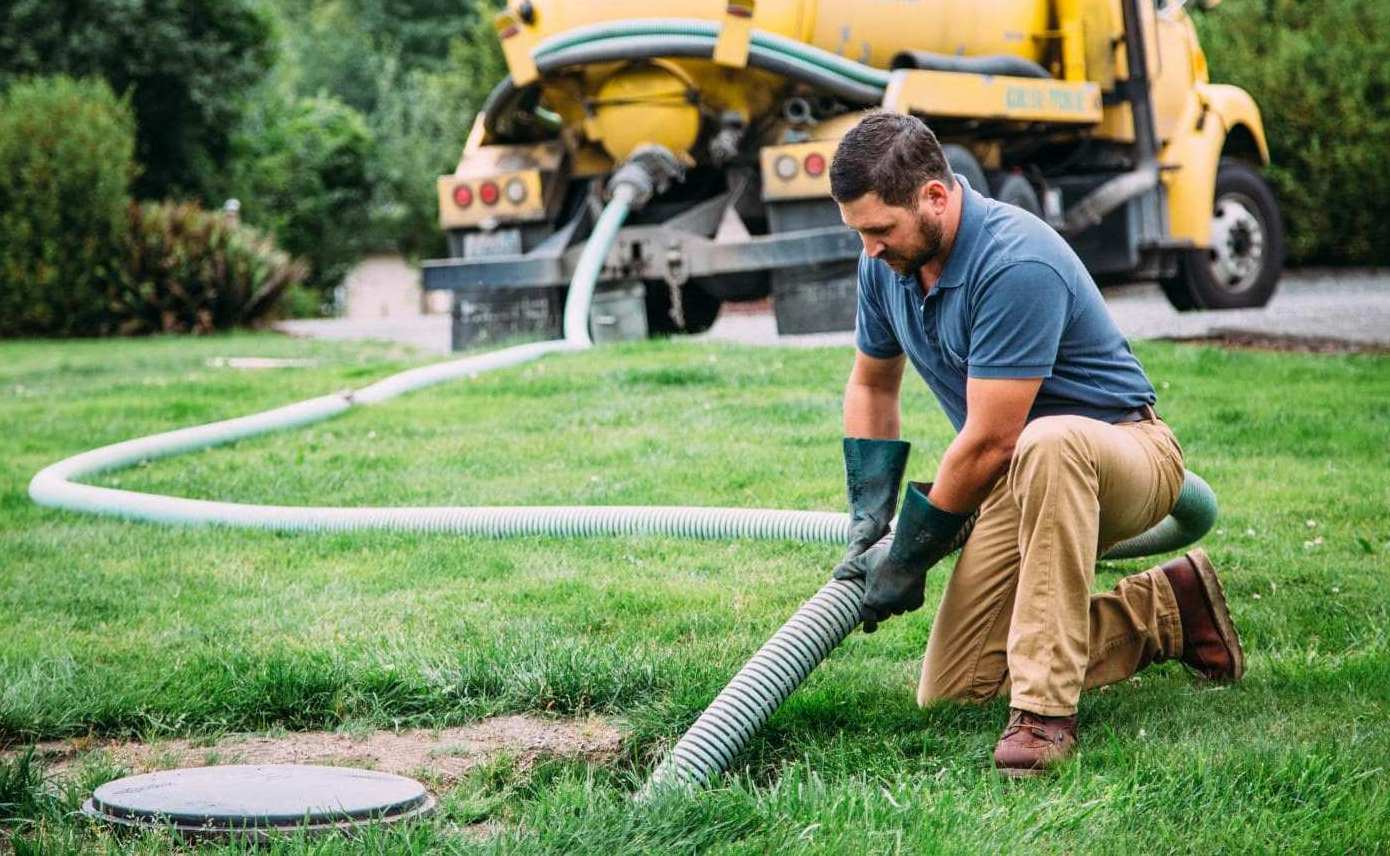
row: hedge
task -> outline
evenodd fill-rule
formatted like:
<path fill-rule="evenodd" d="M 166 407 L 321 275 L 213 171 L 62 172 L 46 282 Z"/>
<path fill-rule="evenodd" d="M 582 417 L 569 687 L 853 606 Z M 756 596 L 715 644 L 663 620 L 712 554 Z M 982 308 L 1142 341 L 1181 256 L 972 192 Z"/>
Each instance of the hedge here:
<path fill-rule="evenodd" d="M 119 275 L 128 232 L 127 192 L 136 169 L 134 158 L 135 125 L 127 102 L 116 98 L 105 82 L 58 77 L 20 80 L 0 96 L 0 335 L 78 335 L 110 332 L 112 321 L 106 310 L 111 285 Z"/>
<path fill-rule="evenodd" d="M 1249 91 L 1261 108 L 1273 162 L 1267 173 L 1278 194 L 1289 236 L 1290 264 L 1390 264 L 1390 38 L 1390 3 L 1380 0 L 1227 0 L 1209 13 L 1195 15 L 1213 80 L 1235 84 Z"/>

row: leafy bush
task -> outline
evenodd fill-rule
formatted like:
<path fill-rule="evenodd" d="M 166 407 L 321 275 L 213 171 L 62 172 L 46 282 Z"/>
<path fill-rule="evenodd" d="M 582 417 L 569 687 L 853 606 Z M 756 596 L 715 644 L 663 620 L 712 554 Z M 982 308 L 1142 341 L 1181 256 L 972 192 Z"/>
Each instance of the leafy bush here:
<path fill-rule="evenodd" d="M 128 228 L 127 193 L 134 173 L 134 123 L 127 102 L 117 99 L 105 82 L 57 77 L 19 81 L 0 97 L 0 335 L 74 335 L 104 333 L 110 330 L 106 304 L 119 270 Z"/>
<path fill-rule="evenodd" d="M 266 91 L 235 136 L 235 156 L 227 193 L 240 199 L 242 218 L 249 223 L 272 234 L 284 250 L 309 262 L 309 284 L 323 292 L 336 285 L 367 248 L 363 243 L 371 191 L 367 168 L 372 150 L 372 136 L 363 117 L 355 110 L 330 97 L 293 98 Z"/>
<path fill-rule="evenodd" d="M 223 214 L 206 212 L 193 204 L 165 202 L 130 206 L 131 238 L 125 279 L 110 305 L 111 316 L 119 333 L 191 332 L 202 333 L 253 323 L 267 316 L 283 292 L 305 278 L 305 264 L 295 261 L 255 230 L 228 222 Z"/>
<path fill-rule="evenodd" d="M 1390 19 L 1390 5 L 1381 0 L 1229 0 L 1196 20 L 1214 80 L 1233 83 L 1251 92 L 1262 112 L 1273 162 L 1268 174 L 1278 193 L 1289 234 L 1289 262 L 1376 264 L 1390 263 L 1390 129 Z"/>
<path fill-rule="evenodd" d="M 128 95 L 137 123 L 137 160 L 144 166 L 134 188 L 141 199 L 205 194 L 228 160 L 230 135 L 243 109 L 243 93 L 262 78 L 273 62 L 271 18 L 262 0 L 126 0 L 114 3 L 103 0 L 10 0 L 0 5 L 0 88 L 16 76 L 58 74 L 102 77 L 118 93 Z"/>

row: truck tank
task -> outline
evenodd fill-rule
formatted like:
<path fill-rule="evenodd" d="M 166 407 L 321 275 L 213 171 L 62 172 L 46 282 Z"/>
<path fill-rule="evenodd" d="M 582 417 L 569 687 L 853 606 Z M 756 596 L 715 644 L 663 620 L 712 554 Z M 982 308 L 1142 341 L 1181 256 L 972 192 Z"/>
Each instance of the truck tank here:
<path fill-rule="evenodd" d="M 1037 215 L 1064 236 L 1099 283 L 1159 282 L 1177 309 L 1258 307 L 1269 300 L 1282 268 L 1282 227 L 1273 193 L 1259 174 L 1269 157 L 1258 108 L 1247 92 L 1211 81 L 1187 6 L 1207 11 L 1217 0 L 688 0 L 510 0 L 494 21 L 509 71 L 480 111 L 454 172 L 436 178 L 441 227 L 448 238 L 449 257 L 424 263 L 424 288 L 453 291 L 454 349 L 476 346 L 489 337 L 554 333 L 567 288 L 615 175 L 633 163 L 663 163 L 660 180 L 633 206 L 601 268 L 597 301 L 617 294 L 624 306 L 642 304 L 646 333 L 699 332 L 713 323 L 722 302 L 770 299 L 780 333 L 805 333 L 852 328 L 859 237 L 844 227 L 829 191 L 829 168 L 839 140 L 871 109 L 918 115 L 935 130 L 952 170 L 979 192 Z"/>
<path fill-rule="evenodd" d="M 656 143 L 689 156 L 692 162 L 705 159 L 695 150 L 703 129 L 724 124 L 751 125 L 778 107 L 785 79 L 753 68 L 731 69 L 709 61 L 673 58 L 640 62 L 594 64 L 559 81 L 547 81 L 542 101 L 569 127 L 583 127 L 585 141 L 599 145 L 609 161 L 622 162 L 639 144 Z M 1012 57 L 1036 63 L 1046 59 L 1051 49 L 1046 35 L 1052 13 L 1050 0 L 760 0 L 749 9 L 751 28 L 818 48 L 869 66 L 886 69 L 898 54 L 911 51 L 962 57 Z M 652 20 L 656 13 L 650 0 L 602 0 L 580 3 L 557 0 L 531 0 L 519 9 L 533 45 L 582 44 L 586 35 L 602 27 Z M 662 7 L 660 18 L 719 26 L 730 8 L 724 2 L 685 2 Z"/>
<path fill-rule="evenodd" d="M 869 65 L 885 67 L 899 51 L 922 50 L 957 55 L 1013 55 L 1039 62 L 1046 45 L 1039 36 L 1049 28 L 1050 0 L 759 0 L 751 11 L 753 28 L 795 39 Z M 579 4 L 568 0 L 532 0 L 536 29 L 541 39 L 591 24 L 648 19 L 655 17 L 700 19 L 718 23 L 725 15 L 725 2 L 691 2 L 664 4 L 658 10 L 650 0 L 591 0 Z"/>

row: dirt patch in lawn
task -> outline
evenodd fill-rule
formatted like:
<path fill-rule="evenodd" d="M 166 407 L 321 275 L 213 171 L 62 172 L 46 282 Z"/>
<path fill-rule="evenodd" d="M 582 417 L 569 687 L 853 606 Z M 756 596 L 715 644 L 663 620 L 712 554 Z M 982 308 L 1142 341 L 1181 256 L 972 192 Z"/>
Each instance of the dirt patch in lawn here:
<path fill-rule="evenodd" d="M 1205 345 L 1232 349 L 1322 354 L 1390 354 L 1390 346 L 1326 337 L 1279 335 L 1237 330 L 1215 329 L 1210 335 L 1190 337 L 1174 337 L 1167 340 L 1179 343 Z"/>
<path fill-rule="evenodd" d="M 581 757 L 597 761 L 612 759 L 620 749 L 622 733 L 612 724 L 600 719 L 558 720 L 518 715 L 488 719 L 471 725 L 437 730 L 421 729 L 397 732 L 340 733 L 336 732 L 299 732 L 267 735 L 249 734 L 228 735 L 215 739 L 174 739 L 152 743 L 120 742 L 83 738 L 39 743 L 35 752 L 53 774 L 62 775 L 74 772 L 89 754 L 103 751 L 111 761 L 135 773 L 216 764 L 311 764 L 358 767 L 427 778 L 449 785 L 473 767 L 505 754 L 525 768 L 542 756 Z"/>

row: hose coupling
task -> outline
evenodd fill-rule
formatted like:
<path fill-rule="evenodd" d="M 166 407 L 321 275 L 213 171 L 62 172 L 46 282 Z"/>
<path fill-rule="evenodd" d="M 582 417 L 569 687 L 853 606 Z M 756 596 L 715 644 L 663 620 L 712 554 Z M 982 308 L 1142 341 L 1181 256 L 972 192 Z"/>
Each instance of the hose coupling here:
<path fill-rule="evenodd" d="M 646 144 L 635 149 L 627 159 L 613 174 L 608 182 L 607 191 L 610 198 L 617 187 L 625 183 L 632 188 L 633 196 L 629 206 L 634 210 L 640 209 L 654 197 L 666 191 L 673 181 L 682 181 L 685 175 L 685 167 L 666 147 L 655 144 Z"/>

